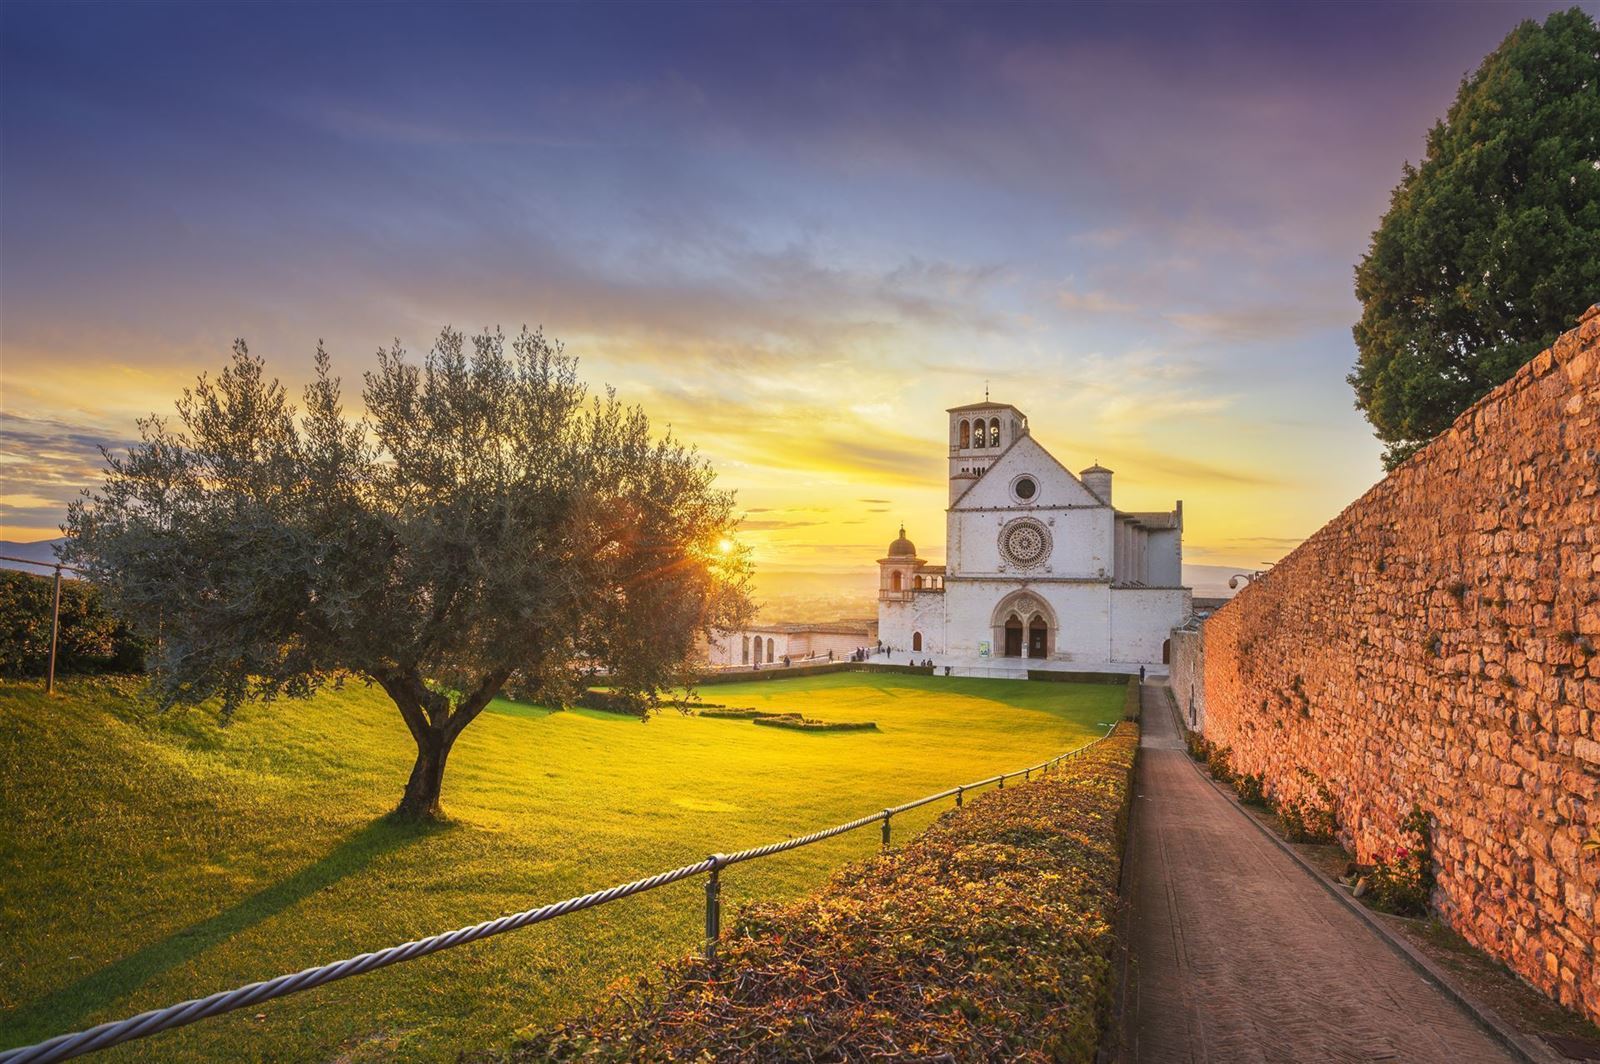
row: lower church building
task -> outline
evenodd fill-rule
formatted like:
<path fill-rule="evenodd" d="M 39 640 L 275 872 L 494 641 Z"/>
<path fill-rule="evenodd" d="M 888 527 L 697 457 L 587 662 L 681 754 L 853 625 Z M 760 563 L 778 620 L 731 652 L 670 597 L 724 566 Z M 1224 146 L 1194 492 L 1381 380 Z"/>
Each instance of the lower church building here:
<path fill-rule="evenodd" d="M 878 639 L 896 651 L 960 659 L 1023 658 L 1091 667 L 1097 664 L 1158 664 L 1166 661 L 1168 636 L 1190 613 L 1190 590 L 1182 586 L 1182 502 L 1168 512 L 1125 512 L 1112 506 L 1112 472 L 1095 464 L 1075 476 L 1030 435 L 1026 415 L 1009 404 L 985 402 L 949 409 L 949 494 L 945 566 L 930 565 L 919 556 L 904 527 L 878 563 L 880 571 Z"/>

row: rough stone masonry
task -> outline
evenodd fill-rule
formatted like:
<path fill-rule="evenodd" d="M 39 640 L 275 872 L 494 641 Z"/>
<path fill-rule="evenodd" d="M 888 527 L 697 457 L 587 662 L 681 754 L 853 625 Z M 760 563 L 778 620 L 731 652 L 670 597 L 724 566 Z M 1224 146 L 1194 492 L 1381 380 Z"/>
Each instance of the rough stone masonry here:
<path fill-rule="evenodd" d="M 1204 624 L 1205 735 L 1231 751 L 1235 769 L 1264 776 L 1269 794 L 1292 799 L 1320 780 L 1336 795 L 1343 840 L 1363 862 L 1395 849 L 1401 821 L 1416 803 L 1432 817 L 1438 884 L 1433 903 L 1451 926 L 1562 1003 L 1600 1018 L 1600 644 L 1600 310 L 1598 304 L 1569 332 L 1456 420 L 1451 428 L 1349 507 Z"/>

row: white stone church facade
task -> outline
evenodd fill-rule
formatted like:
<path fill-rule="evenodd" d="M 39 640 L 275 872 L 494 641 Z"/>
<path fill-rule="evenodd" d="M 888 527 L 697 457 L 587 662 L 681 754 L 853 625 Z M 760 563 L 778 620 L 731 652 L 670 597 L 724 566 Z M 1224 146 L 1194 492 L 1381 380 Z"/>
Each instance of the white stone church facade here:
<path fill-rule="evenodd" d="M 1099 664 L 1161 664 L 1170 632 L 1189 616 L 1190 590 L 1182 586 L 1182 502 L 1169 512 L 1123 512 L 1112 505 L 1112 472 L 1096 464 L 1074 476 L 1031 436 L 1025 414 L 1009 404 L 986 402 L 949 409 L 949 505 L 947 511 L 946 566 L 933 566 L 919 558 L 903 527 L 880 564 L 878 638 L 899 657 L 923 655 L 943 660 L 1032 659 L 1058 667 L 1090 669 Z"/>

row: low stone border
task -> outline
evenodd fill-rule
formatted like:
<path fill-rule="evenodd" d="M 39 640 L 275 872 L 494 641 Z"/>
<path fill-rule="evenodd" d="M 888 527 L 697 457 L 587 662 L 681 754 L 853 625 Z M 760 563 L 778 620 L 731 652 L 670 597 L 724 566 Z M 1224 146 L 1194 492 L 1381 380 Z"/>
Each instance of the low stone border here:
<path fill-rule="evenodd" d="M 1202 765 L 1185 754 L 1185 759 L 1203 780 L 1225 797 L 1241 816 L 1295 862 L 1300 869 L 1360 920 L 1393 950 L 1460 1007 L 1515 1056 L 1527 1064 L 1565 1064 L 1562 1058 L 1545 1049 L 1509 1025 L 1494 1011 L 1455 985 L 1443 969 L 1384 924 L 1375 913 L 1308 861 L 1269 827 L 1248 812 L 1232 791 L 1212 778 Z M 1165 687 L 1167 701 L 1182 734 L 1186 729 L 1170 687 Z"/>

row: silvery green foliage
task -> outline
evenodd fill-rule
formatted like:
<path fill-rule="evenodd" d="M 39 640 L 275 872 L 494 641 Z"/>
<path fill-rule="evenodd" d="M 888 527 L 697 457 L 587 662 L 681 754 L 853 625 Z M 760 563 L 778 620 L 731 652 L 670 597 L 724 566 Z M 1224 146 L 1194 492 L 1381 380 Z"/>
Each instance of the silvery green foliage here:
<path fill-rule="evenodd" d="M 577 379 L 575 361 L 540 333 L 525 330 L 508 343 L 498 330 L 469 338 L 447 329 L 419 366 L 395 343 L 364 378 L 365 417 L 347 420 L 327 354 L 320 348 L 301 412 L 240 341 L 228 366 L 182 394 L 175 421 L 152 417 L 140 423 L 142 442 L 123 455 L 108 454 L 106 483 L 70 508 L 67 558 L 85 569 L 153 649 L 153 682 L 166 705 L 220 698 L 227 713 L 246 698 L 302 697 L 349 674 L 379 684 L 394 698 L 420 749 L 404 808 L 434 813 L 444 757 L 455 737 L 507 681 L 559 698 L 587 671 L 606 670 L 612 686 L 647 703 L 681 676 L 698 636 L 715 627 L 733 627 L 747 610 L 745 556 L 719 549 L 737 525 L 731 493 L 716 490 L 708 463 L 670 437 L 653 438 L 645 415 L 608 394 L 591 399 Z M 414 793 L 420 773 L 433 776 L 433 794 Z"/>

